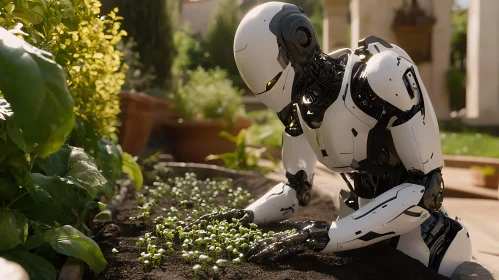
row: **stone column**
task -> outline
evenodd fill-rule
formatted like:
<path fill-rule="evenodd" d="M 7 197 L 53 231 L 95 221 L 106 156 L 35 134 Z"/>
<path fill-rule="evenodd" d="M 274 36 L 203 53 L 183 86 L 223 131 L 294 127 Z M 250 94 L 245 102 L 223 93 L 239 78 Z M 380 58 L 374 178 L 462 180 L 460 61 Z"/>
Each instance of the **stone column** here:
<path fill-rule="evenodd" d="M 431 87 L 429 84 L 427 90 L 433 105 L 436 115 L 439 120 L 446 120 L 450 118 L 449 95 L 447 85 L 447 73 L 450 67 L 451 39 L 452 25 L 451 21 L 453 0 L 438 0 L 433 2 L 433 14 L 436 19 L 436 22 L 433 29 L 432 40 L 432 61 L 431 74 L 432 72 Z"/>
<path fill-rule="evenodd" d="M 468 124 L 477 125 L 495 125 L 499 124 L 499 24 L 499 1 L 495 0 L 481 0 L 479 1 L 469 1 L 468 18 L 467 61 L 467 103 L 466 108 L 467 112 L 466 116 Z"/>
<path fill-rule="evenodd" d="M 323 0 L 323 42 L 321 42 L 321 46 L 325 53 L 329 53 L 342 48 L 347 48 L 349 44 L 347 41 L 348 16 L 349 4 L 349 0 Z"/>

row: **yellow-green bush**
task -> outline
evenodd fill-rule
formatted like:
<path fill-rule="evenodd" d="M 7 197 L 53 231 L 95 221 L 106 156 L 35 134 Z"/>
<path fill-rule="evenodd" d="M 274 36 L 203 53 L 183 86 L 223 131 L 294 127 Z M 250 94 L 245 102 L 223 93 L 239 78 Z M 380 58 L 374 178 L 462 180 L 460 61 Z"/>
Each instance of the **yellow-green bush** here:
<path fill-rule="evenodd" d="M 115 49 L 116 45 L 127 32 L 120 29 L 120 17 L 116 16 L 117 8 L 104 17 L 99 17 L 101 3 L 97 0 L 12 0 L 0 0 L 0 26 L 9 29 L 20 28 L 19 36 L 34 46 L 52 53 L 55 61 L 59 63 L 66 71 L 69 89 L 75 100 L 75 112 L 79 122 L 89 123 L 98 134 L 115 138 L 118 121 L 117 116 L 119 112 L 119 91 L 125 80 L 125 70 L 121 65 L 123 53 Z"/>

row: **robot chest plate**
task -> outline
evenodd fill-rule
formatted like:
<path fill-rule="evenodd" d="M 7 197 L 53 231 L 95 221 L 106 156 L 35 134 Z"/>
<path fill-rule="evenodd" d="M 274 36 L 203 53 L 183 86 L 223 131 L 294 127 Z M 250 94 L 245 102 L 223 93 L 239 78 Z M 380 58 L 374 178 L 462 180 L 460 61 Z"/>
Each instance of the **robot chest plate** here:
<path fill-rule="evenodd" d="M 341 89 L 339 98 L 323 111 L 323 117 L 320 125 L 311 125 L 304 121 L 303 114 L 307 114 L 307 108 L 297 105 L 298 114 L 303 132 L 304 132 L 310 145 L 314 151 L 319 161 L 330 169 L 339 172 L 348 172 L 356 169 L 360 166 L 357 163 L 367 158 L 367 146 L 369 133 L 376 124 L 377 120 L 369 116 L 357 107 L 353 101 L 349 86 L 352 64 L 356 61 L 351 59 L 347 65 Z"/>
<path fill-rule="evenodd" d="M 306 136 L 309 143 L 320 162 L 330 169 L 339 172 L 350 172 L 358 167 L 357 163 L 367 157 L 367 143 L 370 127 L 358 119 L 345 107 L 343 102 L 334 102 L 324 113 L 324 117 L 320 127 L 316 128 L 311 128 L 303 119 L 299 111 L 300 124 Z"/>

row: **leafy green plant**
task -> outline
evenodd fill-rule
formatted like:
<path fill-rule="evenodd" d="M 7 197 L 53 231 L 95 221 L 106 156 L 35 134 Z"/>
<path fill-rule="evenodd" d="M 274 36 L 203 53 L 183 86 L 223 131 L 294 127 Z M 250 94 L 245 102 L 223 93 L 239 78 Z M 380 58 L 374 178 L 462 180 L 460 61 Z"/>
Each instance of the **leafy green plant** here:
<path fill-rule="evenodd" d="M 253 145 L 270 147 L 277 148 L 282 148 L 282 134 L 284 130 L 284 126 L 278 117 L 276 113 L 270 110 L 262 110 L 260 111 L 255 111 L 247 113 L 246 117 L 254 121 L 252 125 L 248 129 L 248 142 Z"/>
<path fill-rule="evenodd" d="M 51 55 L 36 48 L 14 36 L 4 29 L 0 27 L 0 88 L 6 99 L 0 99 L 0 148 L 3 152 L 0 161 L 0 203 L 1 207 L 0 234 L 0 254 L 7 259 L 18 262 L 25 268 L 33 279 L 40 277 L 49 277 L 55 274 L 55 270 L 49 263 L 29 251 L 46 243 L 59 253 L 81 258 L 87 262 L 96 273 L 101 272 L 107 264 L 96 243 L 75 228 L 85 228 L 83 222 L 87 217 L 88 211 L 98 207 L 92 201 L 106 181 L 97 168 L 93 159 L 80 148 L 72 147 L 63 144 L 74 123 L 73 102 L 67 86 L 62 68 L 51 60 Z M 34 103 L 20 102 L 21 96 L 32 99 Z M 20 82 L 17 77 L 29 77 L 28 81 Z M 43 136 L 31 137 L 40 131 Z M 39 262 L 41 266 L 33 266 L 32 262 Z M 12 101 L 15 106 L 10 105 L 7 100 Z M 36 118 L 41 118 L 46 122 L 41 122 Z M 33 105 L 44 106 L 32 108 Z"/>
<path fill-rule="evenodd" d="M 140 60 L 140 53 L 136 51 L 137 46 L 137 42 L 130 36 L 125 44 L 122 40 L 117 46 L 117 50 L 118 49 L 123 52 L 123 63 L 127 65 L 127 70 L 125 82 L 122 87 L 124 89 L 129 90 L 132 92 L 143 92 L 151 88 L 154 80 L 156 79 L 154 68 L 153 66 L 149 66 L 146 70 L 143 64 Z"/>
<path fill-rule="evenodd" d="M 451 110 L 460 110 L 466 106 L 466 71 L 456 68 L 450 68 L 447 73 L 447 87 L 449 91 L 449 97 L 450 106 Z"/>
<path fill-rule="evenodd" d="M 474 170 L 479 172 L 484 176 L 494 176 L 498 174 L 497 170 L 495 167 L 491 166 L 472 166 L 471 165 L 470 170 Z"/>
<path fill-rule="evenodd" d="M 259 162 L 263 155 L 276 164 L 275 161 L 269 153 L 267 153 L 265 147 L 260 148 L 248 147 L 247 144 L 247 131 L 244 129 L 234 136 L 225 131 L 220 132 L 220 136 L 228 139 L 236 144 L 236 149 L 232 152 L 216 155 L 210 155 L 206 157 L 206 161 L 221 159 L 226 167 L 238 170 L 251 171 L 259 171 L 265 173 L 271 172 L 273 168 L 261 166 Z"/>
<path fill-rule="evenodd" d="M 180 86 L 177 92 L 174 96 L 174 108 L 179 114 L 182 119 L 208 119 L 223 118 L 232 122 L 236 116 L 240 116 L 244 114 L 244 110 L 241 99 L 242 92 L 232 85 L 232 81 L 227 78 L 227 72 L 217 67 L 218 68 L 207 70 L 200 67 L 193 71 L 188 71 L 189 81 L 184 85 Z"/>
<path fill-rule="evenodd" d="M 69 28 L 77 29 L 85 25 L 85 15 L 92 21 L 100 3 L 96 1 L 67 2 L 19 1 L 0 3 L 0 24 L 6 26 L 17 25 L 16 29 L 10 32 L 0 27 L 0 92 L 4 98 L 0 98 L 0 239 L 0 256 L 18 263 L 26 269 L 32 279 L 55 279 L 57 273 L 51 263 L 36 254 L 40 251 L 48 251 L 83 259 L 97 275 L 106 267 L 107 263 L 96 243 L 86 236 L 90 231 L 85 223 L 89 222 L 93 214 L 102 208 L 102 204 L 95 201 L 102 194 L 112 195 L 116 179 L 121 177 L 123 171 L 129 172 L 140 188 L 140 176 L 136 170 L 138 166 L 128 158 L 115 143 L 101 136 L 106 132 L 90 118 L 83 118 L 80 109 L 85 110 L 81 105 L 82 100 L 75 85 L 76 81 L 71 71 L 71 57 L 81 55 L 75 52 L 69 58 L 64 55 L 83 35 L 73 33 L 71 40 L 55 45 Z M 114 53 L 113 42 L 99 44 L 105 54 L 88 57 L 88 53 L 84 54 L 87 63 L 92 63 L 102 58 L 111 68 L 116 55 L 119 62 L 119 54 Z M 92 77 L 106 77 L 105 69 L 102 73 L 79 76 L 81 84 L 95 82 Z M 107 36 L 106 40 L 115 40 L 120 36 L 118 23 Z M 103 21 L 86 28 L 102 28 L 110 21 Z M 30 42 L 54 51 L 55 55 L 33 46 Z M 102 92 L 94 88 L 95 101 L 100 100 Z M 110 79 L 109 89 L 120 83 Z M 62 60 L 66 71 L 57 63 L 57 59 Z M 107 54 L 113 56 L 111 60 L 105 58 Z M 95 120 L 106 117 L 100 114 Z M 76 16 L 82 22 L 74 21 Z M 91 114 L 99 114 L 98 109 Z M 122 162 L 122 153 L 126 162 Z M 73 145 L 79 143 L 79 148 Z"/>
<path fill-rule="evenodd" d="M 172 92 L 176 91 L 178 86 L 181 86 L 183 81 L 188 78 L 186 74 L 188 70 L 194 70 L 200 66 L 205 69 L 214 68 L 214 65 L 210 55 L 205 49 L 206 49 L 205 43 L 201 40 L 194 38 L 194 32 L 187 23 L 182 26 L 183 27 L 174 33 L 174 45 L 177 52 L 172 64 L 172 75 L 174 83 L 172 85 Z"/>
<path fill-rule="evenodd" d="M 124 81 L 126 69 L 121 66 L 122 53 L 114 48 L 126 33 L 120 29 L 120 17 L 116 16 L 116 9 L 104 17 L 99 17 L 101 3 L 97 0 L 48 1 L 38 0 L 18 0 L 14 1 L 3 1 L 0 5 L 0 25 L 9 30 L 17 26 L 21 27 L 18 32 L 18 36 L 32 45 L 54 54 L 54 61 L 61 65 L 66 71 L 67 84 L 70 92 L 74 99 L 74 108 L 77 118 L 77 122 L 88 122 L 98 134 L 115 139 L 118 122 L 119 104 L 118 94 Z"/>

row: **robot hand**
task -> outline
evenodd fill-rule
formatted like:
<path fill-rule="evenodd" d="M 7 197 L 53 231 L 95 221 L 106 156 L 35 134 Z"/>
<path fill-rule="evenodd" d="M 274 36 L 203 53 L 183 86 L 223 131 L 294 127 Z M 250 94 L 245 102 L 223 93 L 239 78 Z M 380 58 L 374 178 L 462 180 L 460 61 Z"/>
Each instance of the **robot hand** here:
<path fill-rule="evenodd" d="M 215 220 L 231 222 L 234 218 L 235 219 L 246 225 L 254 221 L 254 215 L 253 211 L 249 210 L 237 209 L 233 209 L 221 212 L 216 212 L 209 214 L 204 215 L 189 225 L 183 230 L 190 231 L 194 225 L 200 225 L 203 221 L 210 222 Z"/>
<path fill-rule="evenodd" d="M 298 230 L 292 233 L 284 233 L 278 234 L 273 237 L 262 240 L 247 252 L 246 258 L 250 261 L 256 262 L 275 261 L 284 257 L 296 255 L 304 252 L 308 250 L 320 251 L 325 248 L 329 240 L 328 234 L 329 226 L 325 221 L 302 221 L 298 222 L 282 221 L 281 226 Z"/>

